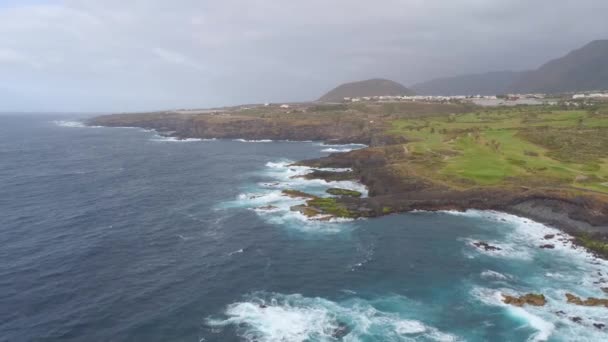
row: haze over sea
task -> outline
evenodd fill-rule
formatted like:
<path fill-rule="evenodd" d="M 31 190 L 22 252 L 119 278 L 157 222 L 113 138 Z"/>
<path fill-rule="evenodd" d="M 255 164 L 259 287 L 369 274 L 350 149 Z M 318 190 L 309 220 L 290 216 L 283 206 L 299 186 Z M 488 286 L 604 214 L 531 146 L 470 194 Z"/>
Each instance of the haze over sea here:
<path fill-rule="evenodd" d="M 331 222 L 309 221 L 288 208 L 302 201 L 280 195 L 282 189 L 296 189 L 318 194 L 333 186 L 365 190 L 362 185 L 348 182 L 334 184 L 297 178 L 310 169 L 290 166 L 290 162 L 360 147 L 351 145 L 327 146 L 317 142 L 294 142 L 207 140 L 179 141 L 138 129 L 85 127 L 77 115 L 1 115 L 0 126 L 0 341 L 471 341 L 607 341 L 608 334 L 593 324 L 608 323 L 608 310 L 565 304 L 565 292 L 603 298 L 602 283 L 608 276 L 608 264 L 561 240 L 554 249 L 540 249 L 546 235 L 561 232 L 523 218 L 493 212 L 441 213 L 412 213 L 367 220 Z M 548 301 L 545 307 L 515 307 L 502 304 L 501 293 L 522 295 L 529 292 L 544 293 Z M 475 241 L 486 241 L 502 250 L 485 252 L 471 245 Z"/>

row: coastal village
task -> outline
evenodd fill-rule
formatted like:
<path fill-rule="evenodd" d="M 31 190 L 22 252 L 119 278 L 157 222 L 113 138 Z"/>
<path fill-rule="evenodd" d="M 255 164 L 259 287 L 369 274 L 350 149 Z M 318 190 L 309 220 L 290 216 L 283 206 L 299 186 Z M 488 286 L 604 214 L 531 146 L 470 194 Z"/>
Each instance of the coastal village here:
<path fill-rule="evenodd" d="M 420 95 L 396 95 L 352 97 L 343 97 L 343 103 L 374 102 L 416 102 L 439 103 L 464 102 L 468 102 L 483 106 L 499 106 L 503 105 L 507 106 L 524 105 L 556 105 L 562 103 L 573 105 L 576 103 L 570 100 L 600 100 L 608 101 L 608 91 L 604 92 L 597 92 L 557 95 L 550 95 L 537 93 L 535 94 L 516 94 L 494 95 L 466 95 L 444 96 Z"/>
<path fill-rule="evenodd" d="M 423 95 L 392 95 L 349 97 L 344 97 L 341 103 L 334 103 L 332 104 L 381 103 L 412 102 L 425 103 L 470 103 L 484 107 L 491 107 L 527 105 L 547 105 L 551 106 L 562 105 L 569 107 L 581 107 L 598 102 L 608 102 L 608 91 L 594 92 L 572 94 L 554 95 L 550 95 L 538 93 L 530 94 L 481 95 L 463 95 L 445 96 Z M 300 109 L 311 103 L 284 103 L 280 104 L 264 103 L 262 107 L 275 107 L 290 112 L 295 109 Z M 240 108 L 246 110 L 261 106 L 259 105 L 248 105 Z"/>

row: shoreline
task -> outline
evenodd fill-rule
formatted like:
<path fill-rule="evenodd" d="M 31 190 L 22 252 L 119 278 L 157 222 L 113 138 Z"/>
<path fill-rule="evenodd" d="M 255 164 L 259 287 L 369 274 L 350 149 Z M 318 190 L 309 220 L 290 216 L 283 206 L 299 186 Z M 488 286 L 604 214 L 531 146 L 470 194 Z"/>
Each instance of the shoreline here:
<path fill-rule="evenodd" d="M 430 211 L 455 210 L 459 211 L 474 210 L 492 210 L 524 217 L 554 227 L 575 237 L 577 242 L 608 259 L 608 248 L 604 250 L 604 244 L 608 247 L 608 208 L 605 203 L 595 202 L 593 196 L 565 189 L 558 189 L 491 187 L 476 187 L 460 190 L 454 190 L 418 176 L 400 177 L 388 171 L 389 157 L 378 147 L 400 149 L 397 153 L 408 154 L 407 149 L 401 150 L 405 140 L 375 133 L 368 129 L 352 131 L 352 127 L 342 131 L 318 130 L 320 126 L 305 127 L 293 126 L 291 122 L 273 123 L 263 122 L 259 119 L 214 123 L 212 117 L 205 119 L 204 123 L 194 122 L 189 118 L 176 119 L 171 113 L 135 115 L 110 115 L 91 119 L 84 123 L 89 126 L 120 127 L 131 127 L 153 130 L 163 137 L 181 140 L 194 139 L 223 139 L 245 141 L 277 141 L 304 142 L 317 141 L 326 144 L 365 144 L 367 148 L 346 152 L 335 152 L 325 157 L 297 162 L 293 164 L 317 168 L 349 168 L 353 170 L 345 179 L 357 181 L 369 188 L 369 198 L 338 197 L 334 202 L 348 209 L 348 215 L 333 215 L 337 218 L 379 217 L 395 213 L 405 213 L 417 210 Z M 313 172 L 309 177 L 325 180 L 329 177 L 342 176 L 337 173 L 330 175 L 317 175 Z M 593 240 L 591 244 L 578 241 L 582 238 Z M 314 208 L 322 213 L 324 208 Z"/>

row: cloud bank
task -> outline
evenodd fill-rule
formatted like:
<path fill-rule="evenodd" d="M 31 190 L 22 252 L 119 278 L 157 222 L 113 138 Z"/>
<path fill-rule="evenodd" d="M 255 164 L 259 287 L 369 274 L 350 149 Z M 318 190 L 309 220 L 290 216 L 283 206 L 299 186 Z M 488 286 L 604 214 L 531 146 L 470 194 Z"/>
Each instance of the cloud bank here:
<path fill-rule="evenodd" d="M 373 2 L 358 0 L 287 0 L 283 1 L 257 0 L 196 1 L 192 0 L 97 0 L 31 1 L 5 1 L 0 8 L 0 111 L 133 111 L 154 109 L 204 107 L 268 101 L 297 101 L 314 99 L 341 82 L 377 77 L 386 77 L 408 85 L 436 77 L 494 70 L 519 70 L 537 67 L 548 59 L 559 56 L 592 40 L 605 38 L 608 31 L 608 2 L 601 0 L 562 1 L 484 0 L 381 0 Z"/>

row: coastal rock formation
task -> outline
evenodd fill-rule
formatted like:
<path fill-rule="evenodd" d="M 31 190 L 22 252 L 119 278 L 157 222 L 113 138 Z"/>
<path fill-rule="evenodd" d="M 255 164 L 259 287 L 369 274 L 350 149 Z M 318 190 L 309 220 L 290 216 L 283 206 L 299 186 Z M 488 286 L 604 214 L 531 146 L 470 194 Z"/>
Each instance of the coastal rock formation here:
<path fill-rule="evenodd" d="M 486 242 L 481 241 L 477 242 L 473 242 L 473 245 L 478 248 L 487 251 L 499 251 L 502 249 L 500 248 L 489 244 Z"/>
<path fill-rule="evenodd" d="M 342 120 L 336 120 L 332 117 L 319 115 L 315 120 L 298 117 L 296 114 L 291 114 L 260 116 L 253 116 L 242 114 L 218 114 L 196 115 L 183 114 L 172 112 L 163 112 L 161 113 L 149 113 L 121 115 L 109 115 L 97 117 L 91 120 L 89 124 L 93 125 L 113 127 L 138 127 L 156 130 L 164 134 L 179 138 L 202 138 L 264 140 L 313 140 L 339 143 L 343 142 L 369 144 L 372 136 L 369 121 L 354 117 Z"/>
<path fill-rule="evenodd" d="M 572 158 L 571 143 L 563 145 L 550 129 L 528 132 L 528 121 L 539 125 L 552 124 L 550 116 L 540 121 L 538 111 L 509 113 L 509 117 L 522 117 L 521 127 L 502 132 L 510 138 L 518 137 L 518 143 L 526 145 L 526 149 L 507 158 L 496 140 L 488 140 L 481 134 L 487 125 L 498 124 L 512 125 L 514 121 L 501 122 L 507 116 L 480 111 L 467 115 L 476 108 L 461 104 L 384 103 L 330 105 L 304 104 L 286 110 L 276 107 L 224 109 L 203 114 L 171 112 L 100 116 L 88 122 L 93 125 L 139 127 L 158 130 L 162 134 L 182 138 L 203 138 L 299 140 L 315 140 L 348 143 L 365 143 L 370 147 L 343 153 L 333 153 L 325 157 L 298 162 L 297 165 L 312 167 L 312 172 L 298 177 L 330 181 L 357 180 L 368 187 L 368 197 L 337 193 L 329 199 L 287 191 L 284 195 L 307 199 L 306 208 L 295 208 L 307 215 L 353 218 L 381 216 L 398 212 L 451 210 L 460 211 L 471 209 L 503 211 L 557 227 L 576 237 L 574 242 L 568 237 L 550 234 L 544 237 L 549 243 L 539 243 L 540 248 L 551 249 L 559 243 L 581 245 L 603 256 L 608 256 L 608 194 L 595 184 L 578 184 L 575 179 L 545 177 L 540 173 Z M 568 141 L 586 144 L 587 169 L 603 171 L 600 164 L 606 150 L 601 129 L 592 128 L 596 131 L 572 131 Z M 488 160 L 507 164 L 499 166 L 499 170 L 480 170 L 480 164 L 470 165 L 463 175 L 462 161 L 475 162 L 476 149 L 485 150 Z M 540 161 L 539 152 L 527 150 L 538 148 L 536 144 L 559 155 L 559 160 L 546 155 Z M 598 112 L 579 118 L 594 123 L 608 118 L 604 112 Z M 533 166 L 548 160 L 554 162 L 550 168 Z M 347 171 L 328 171 L 321 168 L 349 169 Z M 565 134 L 564 128 L 557 128 L 555 134 Z M 463 150 L 463 146 L 474 146 L 474 151 Z M 511 175 L 505 175 L 506 170 L 518 169 Z M 591 142 L 582 139 L 591 133 Z M 479 122 L 480 126 L 461 129 Z M 451 126 L 461 115 L 465 118 Z M 568 117 L 579 114 L 568 112 Z"/>
<path fill-rule="evenodd" d="M 304 198 L 313 199 L 317 197 L 315 196 L 298 190 L 288 189 L 287 190 L 283 190 L 282 193 L 285 197 L 286 196 L 293 198 Z"/>
<path fill-rule="evenodd" d="M 325 191 L 327 192 L 327 193 L 335 196 L 346 197 L 353 197 L 358 198 L 362 196 L 362 193 L 358 191 L 346 189 L 338 188 L 331 188 Z"/>
<path fill-rule="evenodd" d="M 584 300 L 579 297 L 569 293 L 566 293 L 567 302 L 569 303 L 578 305 L 583 306 L 603 306 L 608 307 L 608 299 L 602 299 L 591 297 L 587 299 Z"/>
<path fill-rule="evenodd" d="M 535 294 L 531 293 L 518 297 L 516 297 L 503 294 L 503 303 L 521 307 L 525 305 L 540 306 L 544 306 L 546 303 L 546 299 L 544 295 L 540 294 Z"/>

